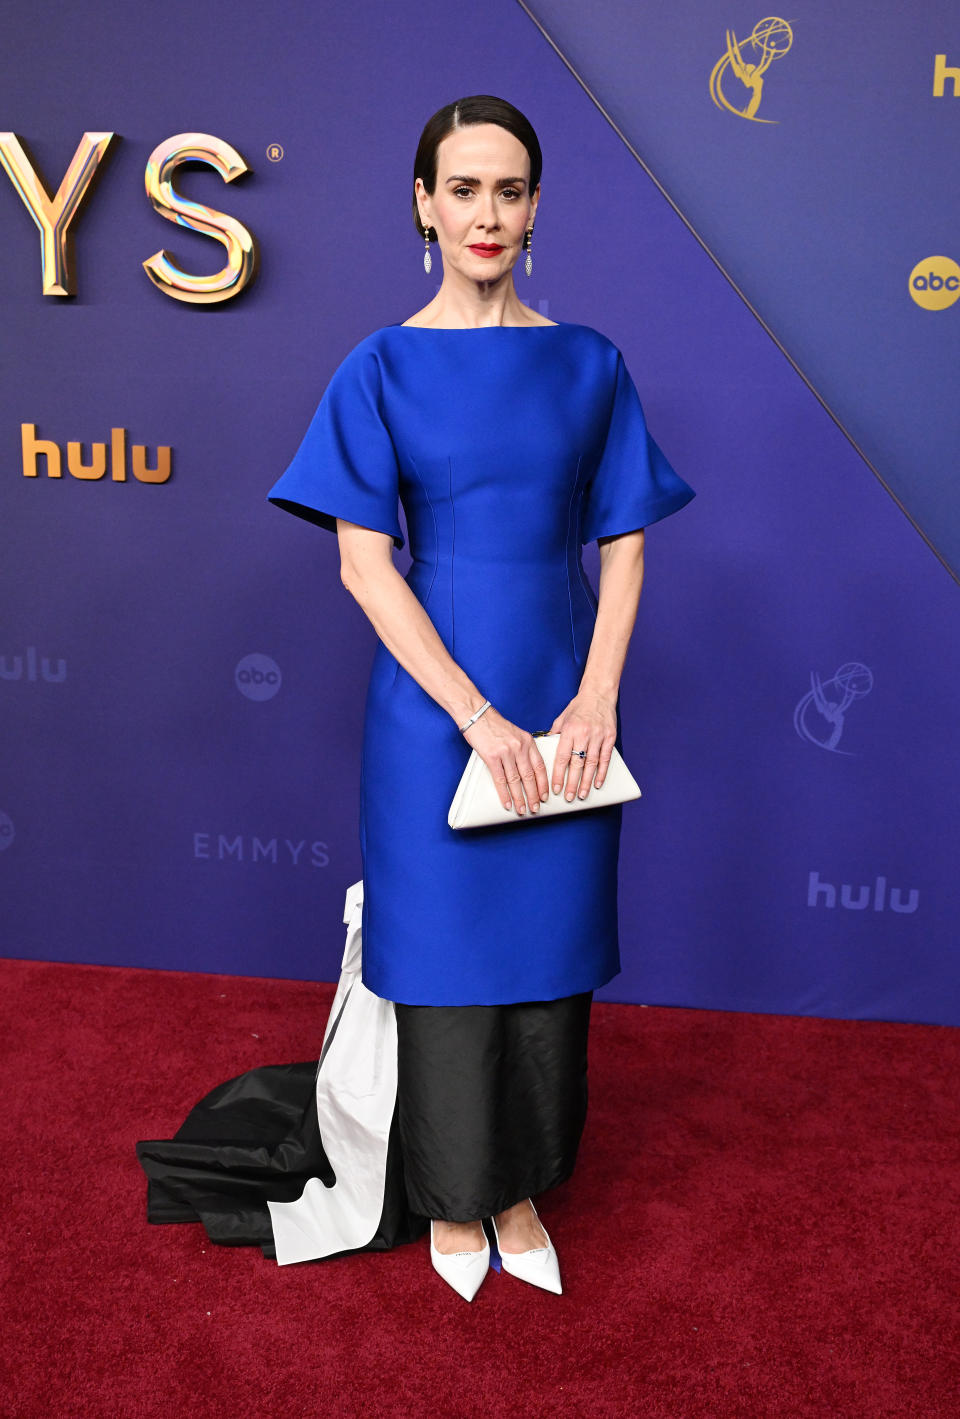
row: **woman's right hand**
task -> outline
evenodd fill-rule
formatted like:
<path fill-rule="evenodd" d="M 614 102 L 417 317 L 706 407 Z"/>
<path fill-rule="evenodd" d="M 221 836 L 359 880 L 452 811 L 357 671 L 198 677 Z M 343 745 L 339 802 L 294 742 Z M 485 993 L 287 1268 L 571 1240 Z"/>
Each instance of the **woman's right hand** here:
<path fill-rule="evenodd" d="M 524 815 L 528 803 L 531 812 L 539 812 L 540 803 L 548 799 L 549 785 L 545 763 L 533 735 L 504 717 L 491 705 L 469 729 L 463 732 L 463 737 L 482 759 L 490 771 L 505 809 L 514 808 L 519 815 Z"/>

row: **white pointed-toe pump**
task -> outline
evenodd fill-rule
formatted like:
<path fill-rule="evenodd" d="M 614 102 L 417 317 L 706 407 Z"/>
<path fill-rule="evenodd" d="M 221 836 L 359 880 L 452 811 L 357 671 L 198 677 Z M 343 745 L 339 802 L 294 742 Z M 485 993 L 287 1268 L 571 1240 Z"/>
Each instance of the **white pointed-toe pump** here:
<path fill-rule="evenodd" d="M 434 1241 L 434 1221 L 430 1221 L 430 1252 L 432 1265 L 441 1277 L 468 1302 L 472 1300 L 486 1276 L 490 1261 L 490 1244 L 485 1234 L 483 1250 L 475 1251 L 460 1251 L 452 1253 L 441 1253 L 436 1249 Z"/>
<path fill-rule="evenodd" d="M 557 1253 L 544 1227 L 543 1231 L 547 1239 L 547 1246 L 532 1249 L 519 1253 L 504 1252 L 500 1245 L 495 1219 L 491 1218 L 498 1249 L 504 1270 L 520 1279 L 557 1294 L 562 1294 Z M 540 1220 L 531 1198 L 530 1204 L 535 1216 Z"/>

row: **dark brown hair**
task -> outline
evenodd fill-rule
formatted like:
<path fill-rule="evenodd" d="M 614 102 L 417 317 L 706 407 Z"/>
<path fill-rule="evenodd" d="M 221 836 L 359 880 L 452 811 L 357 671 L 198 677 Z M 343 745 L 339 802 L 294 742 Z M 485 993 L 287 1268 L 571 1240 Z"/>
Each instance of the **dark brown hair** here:
<path fill-rule="evenodd" d="M 433 196 L 437 179 L 437 151 L 440 143 L 451 133 L 469 125 L 490 123 L 499 125 L 514 135 L 527 150 L 530 162 L 529 194 L 534 192 L 542 176 L 542 152 L 533 127 L 522 113 L 506 100 L 490 95 L 473 95 L 448 104 L 436 112 L 427 122 L 420 137 L 414 164 L 414 189 L 412 205 L 414 223 L 421 238 L 426 234 L 420 219 L 416 195 L 416 178 L 420 178 L 428 194 Z"/>

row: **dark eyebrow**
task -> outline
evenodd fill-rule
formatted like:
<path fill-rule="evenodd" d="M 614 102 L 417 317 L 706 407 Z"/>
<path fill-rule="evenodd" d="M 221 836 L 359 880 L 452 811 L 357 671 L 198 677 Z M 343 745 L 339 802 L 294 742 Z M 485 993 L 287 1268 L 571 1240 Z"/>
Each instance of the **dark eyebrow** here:
<path fill-rule="evenodd" d="M 448 183 L 452 182 L 479 185 L 481 180 L 475 177 L 467 176 L 454 176 L 447 179 Z M 524 185 L 525 181 L 522 177 L 511 177 L 498 180 L 496 186 L 513 185 Z"/>

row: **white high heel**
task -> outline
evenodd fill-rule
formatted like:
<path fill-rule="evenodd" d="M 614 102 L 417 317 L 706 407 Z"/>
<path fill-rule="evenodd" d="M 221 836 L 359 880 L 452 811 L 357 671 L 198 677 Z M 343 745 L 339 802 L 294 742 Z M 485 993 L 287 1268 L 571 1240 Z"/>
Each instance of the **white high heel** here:
<path fill-rule="evenodd" d="M 434 1221 L 430 1220 L 430 1252 L 432 1265 L 441 1277 L 468 1302 L 472 1300 L 486 1276 L 490 1261 L 490 1243 L 484 1234 L 484 1248 L 479 1251 L 460 1251 L 453 1253 L 441 1253 L 436 1249 L 434 1241 Z"/>
<path fill-rule="evenodd" d="M 498 1249 L 504 1270 L 520 1279 L 557 1294 L 562 1294 L 562 1290 L 557 1253 L 545 1228 L 543 1228 L 547 1241 L 547 1247 L 533 1248 L 521 1253 L 507 1253 L 501 1248 L 495 1218 L 491 1218 Z M 533 1202 L 529 1199 L 534 1215 L 540 1220 Z"/>

